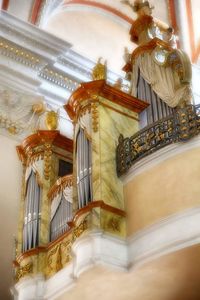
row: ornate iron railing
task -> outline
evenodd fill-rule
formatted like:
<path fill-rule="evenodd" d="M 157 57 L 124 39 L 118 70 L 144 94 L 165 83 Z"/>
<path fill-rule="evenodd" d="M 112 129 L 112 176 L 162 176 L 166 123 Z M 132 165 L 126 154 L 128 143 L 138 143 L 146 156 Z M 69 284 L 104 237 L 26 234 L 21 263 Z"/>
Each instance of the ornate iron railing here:
<path fill-rule="evenodd" d="M 119 135 L 118 145 L 116 151 L 117 174 L 120 176 L 126 173 L 129 168 L 139 160 L 156 151 L 164 147 L 173 143 L 182 141 L 183 142 L 188 140 L 196 135 L 200 133 L 200 105 L 184 105 L 175 109 L 173 114 L 150 125 L 141 130 L 129 138 L 124 138 L 123 135 Z"/>

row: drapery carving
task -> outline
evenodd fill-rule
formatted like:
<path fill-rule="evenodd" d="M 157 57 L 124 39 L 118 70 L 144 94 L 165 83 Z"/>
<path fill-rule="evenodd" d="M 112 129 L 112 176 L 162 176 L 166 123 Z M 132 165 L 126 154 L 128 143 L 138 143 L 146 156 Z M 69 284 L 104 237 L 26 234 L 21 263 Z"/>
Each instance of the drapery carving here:
<path fill-rule="evenodd" d="M 36 174 L 32 169 L 27 180 L 27 185 L 25 201 L 25 213 L 24 217 L 23 238 L 23 252 L 35 247 L 38 246 L 39 239 L 38 234 L 39 230 L 39 226 L 40 200 L 40 188 L 37 182 L 36 175 Z"/>
<path fill-rule="evenodd" d="M 165 102 L 160 99 L 156 93 L 152 89 L 150 84 L 146 82 L 139 72 L 138 76 L 137 89 L 137 96 L 138 98 L 147 102 L 150 104 L 148 108 L 140 114 L 140 127 L 142 128 L 157 121 L 170 115 L 173 113 L 173 109 L 166 104 Z"/>
<path fill-rule="evenodd" d="M 39 186 L 42 186 L 43 169 L 43 161 L 41 160 L 37 160 L 33 162 L 26 168 L 25 177 L 25 182 L 27 185 L 27 180 L 28 180 L 30 175 L 32 171 L 36 174 L 36 179 Z"/>
<path fill-rule="evenodd" d="M 179 75 L 175 73 L 171 67 L 162 66 L 158 65 L 153 59 L 152 54 L 148 52 L 138 56 L 134 63 L 132 67 L 132 89 L 131 94 L 137 97 L 137 86 L 138 76 L 139 72 L 140 72 L 145 81 L 150 84 L 155 93 L 168 105 L 171 107 L 176 107 L 181 101 L 185 101 L 189 103 L 191 102 L 192 95 L 191 94 L 190 84 L 180 84 Z"/>
<path fill-rule="evenodd" d="M 67 223 L 72 220 L 72 187 L 66 187 L 63 191 L 55 196 L 52 202 L 51 207 L 51 212 L 50 233 L 50 239 L 51 241 L 55 239 L 65 232 L 69 227 Z"/>
<path fill-rule="evenodd" d="M 130 91 L 133 96 L 138 97 L 150 103 L 150 106 L 147 110 L 147 123 L 142 125 L 141 127 L 166 117 L 171 109 L 183 104 L 190 104 L 192 100 L 191 84 L 191 64 L 189 58 L 183 51 L 176 49 L 176 37 L 173 28 L 157 20 L 152 17 L 152 10 L 153 8 L 148 1 L 137 1 L 123 0 L 124 3 L 130 6 L 137 15 L 137 19 L 133 21 L 130 31 L 131 40 L 139 45 L 130 55 L 126 49 L 124 59 L 125 57 L 126 64 L 123 69 L 128 75 L 131 82 L 131 87 Z M 164 101 L 165 105 L 162 105 L 161 101 Z M 144 115 L 143 113 L 142 118 L 143 120 Z"/>
<path fill-rule="evenodd" d="M 51 205 L 51 220 L 53 219 L 58 208 L 58 207 L 60 204 L 62 198 L 63 196 L 63 200 L 64 199 L 70 203 L 72 203 L 72 186 L 70 187 L 66 187 L 62 192 L 57 194 L 53 199 Z"/>
<path fill-rule="evenodd" d="M 87 137 L 86 136 L 84 131 L 81 127 L 77 135 L 76 146 L 77 173 L 77 179 L 78 201 L 78 207 L 79 209 L 85 206 L 90 202 L 92 201 L 92 177 L 91 179 L 92 173 L 91 148 L 91 143 Z"/>
<path fill-rule="evenodd" d="M 69 176 L 60 177 L 53 186 L 49 192 L 48 196 L 50 201 L 51 201 L 51 207 L 50 228 L 50 239 L 51 241 L 55 239 L 64 233 L 69 227 L 67 223 L 72 220 L 72 202 L 73 184 L 72 175 L 67 175 Z"/>
<path fill-rule="evenodd" d="M 91 139 L 92 130 L 91 121 L 91 115 L 89 109 L 86 111 L 80 116 L 78 121 L 75 126 L 75 139 L 81 127 L 85 132 L 85 136 L 86 134 L 87 138 Z"/>

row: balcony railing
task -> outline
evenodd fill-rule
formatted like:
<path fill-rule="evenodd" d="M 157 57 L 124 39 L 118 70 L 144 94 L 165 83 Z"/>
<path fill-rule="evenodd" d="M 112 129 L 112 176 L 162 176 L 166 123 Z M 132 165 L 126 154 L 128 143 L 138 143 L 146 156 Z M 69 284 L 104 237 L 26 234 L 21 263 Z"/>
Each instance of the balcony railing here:
<path fill-rule="evenodd" d="M 120 176 L 126 173 L 131 166 L 141 159 L 154 152 L 164 147 L 173 143 L 180 142 L 184 142 L 188 140 L 196 135 L 200 133 L 200 105 L 184 105 L 175 109 L 173 114 L 150 125 L 146 127 L 129 138 L 124 138 L 123 135 L 119 135 L 118 145 L 116 151 L 117 174 Z"/>

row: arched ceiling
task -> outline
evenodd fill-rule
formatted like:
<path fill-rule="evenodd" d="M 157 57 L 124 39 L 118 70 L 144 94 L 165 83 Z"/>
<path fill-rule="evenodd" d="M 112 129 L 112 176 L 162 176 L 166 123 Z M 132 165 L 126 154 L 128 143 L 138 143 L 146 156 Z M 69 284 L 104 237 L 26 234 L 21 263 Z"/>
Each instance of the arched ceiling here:
<path fill-rule="evenodd" d="M 132 21 L 136 16 L 129 6 L 122 4 L 120 0 L 114 1 L 113 0 L 107 1 L 103 0 L 99 1 L 77 0 L 65 0 L 55 8 L 56 9 L 45 15 L 42 19 L 40 25 L 43 29 L 69 42 L 73 45 L 74 50 L 96 62 L 100 56 L 101 57 L 108 62 L 108 68 L 117 73 L 120 74 L 124 63 L 123 56 L 125 47 L 131 51 L 137 46 L 130 42 L 129 31 Z M 166 0 L 160 0 L 160 6 L 156 6 L 156 1 L 152 1 L 155 6 L 155 14 L 163 20 L 169 23 L 169 13 Z"/>
<path fill-rule="evenodd" d="M 132 51 L 136 45 L 130 42 L 129 31 L 132 21 L 136 16 L 129 6 L 123 4 L 120 0 L 87 0 L 41 1 L 43 0 L 28 1 L 20 0 L 16 6 L 16 1 L 12 0 L 3 0 L 3 5 L 9 12 L 26 21 L 28 20 L 37 25 L 41 28 L 67 41 L 73 45 L 73 49 L 77 52 L 94 61 L 101 57 L 107 61 L 108 68 L 121 75 L 123 74 L 121 70 L 124 64 L 123 57 L 125 47 Z M 151 2 L 155 7 L 154 12 L 154 16 L 165 22 L 170 23 L 170 12 L 167 0 L 152 0 Z"/>
<path fill-rule="evenodd" d="M 134 45 L 130 43 L 128 33 L 131 22 L 135 15 L 129 6 L 122 4 L 120 0 L 54 0 L 50 1 L 40 0 L 31 0 L 27 1 L 23 0 L 0 0 L 1 8 L 6 10 L 10 13 L 25 21 L 28 21 L 72 43 L 75 50 L 94 60 L 101 56 L 108 61 L 108 66 L 115 71 L 120 72 L 122 64 L 123 47 L 134 48 Z M 193 63 L 199 63 L 200 47 L 200 30 L 199 26 L 200 6 L 199 0 L 150 0 L 151 4 L 155 7 L 153 13 L 155 17 L 175 27 L 180 38 L 181 47 L 189 54 Z"/>
<path fill-rule="evenodd" d="M 123 47 L 134 48 L 134 45 L 130 43 L 128 33 L 131 22 L 136 16 L 131 9 L 119 0 L 54 0 L 50 1 L 40 0 L 31 0 L 27 1 L 23 0 L 0 0 L 1 8 L 6 10 L 10 13 L 25 21 L 28 21 L 72 43 L 75 50 L 94 60 L 101 56 L 105 58 L 108 62 L 108 66 L 115 71 L 120 72 L 122 64 Z M 199 0 L 150 0 L 151 4 L 155 7 L 153 13 L 155 17 L 175 27 L 180 38 L 180 44 L 189 54 L 193 63 L 198 63 L 200 52 L 200 30 L 199 26 L 200 6 Z"/>

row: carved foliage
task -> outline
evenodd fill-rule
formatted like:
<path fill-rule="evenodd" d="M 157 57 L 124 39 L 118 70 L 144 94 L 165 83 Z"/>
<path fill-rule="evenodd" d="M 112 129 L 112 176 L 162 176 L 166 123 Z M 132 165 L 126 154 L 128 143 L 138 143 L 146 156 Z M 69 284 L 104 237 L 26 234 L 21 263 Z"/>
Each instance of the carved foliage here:
<path fill-rule="evenodd" d="M 23 277 L 32 273 L 33 271 L 33 264 L 31 263 L 27 263 L 26 265 L 18 268 L 16 272 L 16 279 L 19 280 Z"/>
<path fill-rule="evenodd" d="M 47 253 L 47 276 L 51 276 L 57 272 L 62 268 L 72 259 L 71 250 L 72 245 L 78 237 L 80 237 L 83 232 L 88 228 L 88 223 L 86 219 L 85 219 L 74 229 L 73 229 L 71 233 L 65 238 L 50 248 Z"/>
<path fill-rule="evenodd" d="M 51 169 L 51 165 L 52 149 L 52 145 L 49 143 L 47 143 L 43 146 L 45 146 L 44 155 L 44 176 L 46 180 L 48 180 L 50 175 Z"/>

